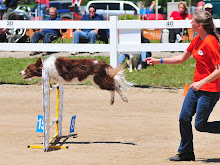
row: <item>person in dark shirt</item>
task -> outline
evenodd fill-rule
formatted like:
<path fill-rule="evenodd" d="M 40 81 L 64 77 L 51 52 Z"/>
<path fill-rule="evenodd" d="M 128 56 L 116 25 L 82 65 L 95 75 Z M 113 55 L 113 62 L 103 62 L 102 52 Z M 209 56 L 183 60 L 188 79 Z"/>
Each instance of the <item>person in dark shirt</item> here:
<path fill-rule="evenodd" d="M 90 44 L 94 44 L 96 39 L 96 35 L 98 34 L 98 30 L 100 29 L 77 29 L 74 33 L 73 44 L 75 44 L 79 43 L 80 38 L 84 38 L 89 39 Z M 104 19 L 103 15 L 96 14 L 96 7 L 94 5 L 90 5 L 89 8 L 89 14 L 87 14 L 83 15 L 82 19 L 80 20 L 85 21 L 90 21 L 105 20 L 105 17 Z M 77 53 L 75 52 L 70 53 L 73 55 Z M 95 52 L 90 52 L 90 54 L 92 54 Z"/>
<path fill-rule="evenodd" d="M 40 39 L 43 39 L 44 41 L 44 43 L 51 43 L 52 38 L 61 36 L 60 31 L 60 29 L 44 29 L 40 32 L 35 32 L 33 36 L 33 41 L 31 42 L 36 43 L 38 43 Z M 61 18 L 57 17 L 58 13 L 57 14 L 57 9 L 54 7 L 50 7 L 49 9 L 49 13 L 50 17 L 43 19 L 47 21 L 52 20 L 50 21 L 57 20 L 55 21 L 59 20 L 63 20 Z M 39 54 L 39 52 L 33 51 L 35 52 L 31 52 L 30 55 L 31 56 Z M 47 54 L 47 52 L 43 52 L 42 56 L 48 55 Z M 64 29 L 63 31 L 65 31 Z"/>
<path fill-rule="evenodd" d="M 204 10 L 210 13 L 211 14 L 213 19 L 219 19 L 219 16 L 213 12 L 213 5 L 210 3 L 206 3 L 204 6 Z M 220 28 L 216 28 L 216 31 L 219 35 L 220 33 Z"/>
<path fill-rule="evenodd" d="M 4 14 L 3 15 L 3 20 L 8 20 L 9 13 L 10 13 L 17 8 L 18 2 L 18 0 L 3 0 L 3 2 L 6 6 L 7 9 L 6 10 Z"/>
<path fill-rule="evenodd" d="M 6 28 L 0 28 L 0 42 L 6 42 Z"/>

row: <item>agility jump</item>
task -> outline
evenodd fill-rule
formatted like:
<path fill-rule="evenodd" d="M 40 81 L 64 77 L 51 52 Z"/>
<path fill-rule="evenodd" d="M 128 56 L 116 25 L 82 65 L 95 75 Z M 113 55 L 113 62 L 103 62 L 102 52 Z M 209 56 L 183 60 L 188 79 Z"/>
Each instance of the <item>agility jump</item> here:
<path fill-rule="evenodd" d="M 43 85 L 42 83 L 43 89 L 43 124 L 44 122 L 43 130 L 44 136 L 43 141 L 43 145 L 37 146 L 39 145 L 29 145 L 28 148 L 42 148 L 45 150 L 43 151 L 48 151 L 50 147 L 50 149 L 55 149 L 68 148 L 68 146 L 54 146 L 50 144 L 56 140 L 56 139 L 61 138 L 62 134 L 62 120 L 63 100 L 63 84 L 59 85 L 54 86 L 56 87 L 50 88 L 49 70 L 48 68 L 44 68 L 42 71 L 42 77 Z M 56 110 L 56 119 L 50 122 L 50 90 L 52 90 L 56 88 L 57 89 Z M 56 124 L 56 133 L 50 140 L 50 135 L 49 137 L 50 132 L 50 128 L 55 122 Z"/>

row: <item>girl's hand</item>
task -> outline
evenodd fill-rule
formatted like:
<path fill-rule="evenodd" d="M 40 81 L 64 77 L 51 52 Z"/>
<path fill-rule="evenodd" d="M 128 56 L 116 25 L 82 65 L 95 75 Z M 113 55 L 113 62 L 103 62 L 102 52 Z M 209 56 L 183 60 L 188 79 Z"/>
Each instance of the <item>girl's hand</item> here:
<path fill-rule="evenodd" d="M 198 91 L 204 84 L 200 81 L 196 82 L 195 82 L 190 85 L 188 89 L 188 90 L 192 88 L 193 89 L 196 91 Z"/>
<path fill-rule="evenodd" d="M 161 62 L 161 60 L 159 59 L 157 59 L 150 57 L 147 58 L 143 61 L 148 63 L 146 64 L 152 65 L 156 64 L 160 64 Z"/>

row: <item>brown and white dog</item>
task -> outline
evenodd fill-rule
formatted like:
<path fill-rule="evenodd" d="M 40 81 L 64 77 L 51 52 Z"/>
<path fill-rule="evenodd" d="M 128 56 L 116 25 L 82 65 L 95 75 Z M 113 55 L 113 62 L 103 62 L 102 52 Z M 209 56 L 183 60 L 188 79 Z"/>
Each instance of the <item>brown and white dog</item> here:
<path fill-rule="evenodd" d="M 127 98 L 125 97 L 120 89 L 120 86 L 124 90 L 128 90 L 132 83 L 126 81 L 123 72 L 123 67 L 112 68 L 109 64 L 105 63 L 105 62 L 94 59 L 71 59 L 60 57 L 56 57 L 52 56 L 48 58 L 43 62 L 40 57 L 35 63 L 28 65 L 26 69 L 20 72 L 20 75 L 27 76 L 23 79 L 27 79 L 35 77 L 42 77 L 42 68 L 48 68 L 49 70 L 50 78 L 51 82 L 60 83 L 60 84 L 75 83 L 83 82 L 84 80 L 88 79 L 92 82 L 93 86 L 97 87 L 101 89 L 110 91 L 111 97 L 110 104 L 113 105 L 114 103 L 115 91 L 120 95 L 123 101 L 128 102 Z"/>

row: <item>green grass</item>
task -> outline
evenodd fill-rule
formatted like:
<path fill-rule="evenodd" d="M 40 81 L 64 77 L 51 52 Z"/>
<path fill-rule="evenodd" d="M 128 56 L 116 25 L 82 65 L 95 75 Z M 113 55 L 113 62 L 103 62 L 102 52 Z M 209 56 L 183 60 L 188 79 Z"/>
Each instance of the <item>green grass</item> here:
<path fill-rule="evenodd" d="M 131 81 L 137 85 L 135 86 L 146 87 L 162 87 L 175 88 L 184 87 L 185 83 L 191 83 L 193 78 L 194 68 L 195 64 L 195 60 L 193 58 L 189 58 L 185 63 L 176 65 L 156 65 L 148 67 L 148 68 L 141 71 L 133 71 L 131 74 L 126 68 L 125 70 L 126 80 Z M 21 59 L 13 58 L 0 58 L 0 84 L 18 84 L 23 85 L 32 84 L 36 84 L 41 79 L 24 80 L 22 75 L 21 77 L 19 74 L 20 71 L 25 69 L 28 64 L 33 63 L 38 59 L 36 58 L 19 58 Z M 110 61 L 109 57 L 105 57 L 101 56 L 92 57 L 88 56 L 89 57 L 69 57 L 72 58 L 95 58 L 99 60 L 102 60 L 108 63 L 110 62 Z M 88 81 L 86 84 L 90 84 Z"/>
<path fill-rule="evenodd" d="M 135 72 L 129 73 L 126 69 L 127 80 L 135 82 L 137 86 L 142 86 L 142 87 L 146 86 L 153 87 L 166 87 L 173 88 L 184 87 L 185 83 L 191 83 L 193 78 L 195 60 L 192 58 L 188 59 L 185 63 L 176 65 L 157 65 L 151 66 L 146 69 L 145 69 L 140 72 Z"/>

